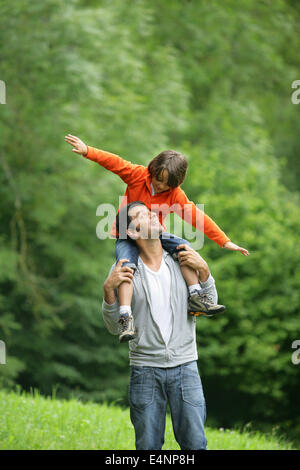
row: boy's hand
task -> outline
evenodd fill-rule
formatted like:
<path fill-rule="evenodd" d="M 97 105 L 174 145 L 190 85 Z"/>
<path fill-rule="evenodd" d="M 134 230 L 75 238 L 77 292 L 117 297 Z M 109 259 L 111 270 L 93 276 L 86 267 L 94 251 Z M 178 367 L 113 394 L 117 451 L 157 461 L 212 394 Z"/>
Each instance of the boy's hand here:
<path fill-rule="evenodd" d="M 230 241 L 227 241 L 223 246 L 224 248 L 235 251 L 239 251 L 245 256 L 249 255 L 250 253 L 245 248 L 239 247 L 239 246 L 235 244 Z"/>
<path fill-rule="evenodd" d="M 72 150 L 74 152 L 78 154 L 80 154 L 84 156 L 87 155 L 88 149 L 85 143 L 83 142 L 77 137 L 70 134 L 66 135 L 68 136 L 65 136 L 65 141 L 74 147 Z"/>

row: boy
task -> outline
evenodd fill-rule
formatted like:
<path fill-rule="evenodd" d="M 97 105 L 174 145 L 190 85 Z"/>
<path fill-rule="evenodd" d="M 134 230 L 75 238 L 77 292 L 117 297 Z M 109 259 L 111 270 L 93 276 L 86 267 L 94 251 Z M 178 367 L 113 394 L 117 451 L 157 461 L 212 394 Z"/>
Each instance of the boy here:
<path fill-rule="evenodd" d="M 147 166 L 133 164 L 114 154 L 88 146 L 77 137 L 69 134 L 65 137 L 65 141 L 74 147 L 72 151 L 100 164 L 107 169 L 119 175 L 127 185 L 125 193 L 120 205 L 119 210 L 126 204 L 137 200 L 145 203 L 151 211 L 151 205 L 163 205 L 163 209 L 159 213 L 159 220 L 165 229 L 163 222 L 168 213 L 175 212 L 195 227 L 197 227 L 197 213 L 199 209 L 189 200 L 180 186 L 184 180 L 187 168 L 186 158 L 181 154 L 172 150 L 162 152 L 153 159 Z M 198 278 L 197 272 L 188 266 L 181 266 L 181 271 L 189 290 L 188 314 L 196 316 L 201 315 L 209 317 L 225 310 L 225 306 L 212 303 L 208 297 L 202 293 Z M 132 283 L 124 282 L 119 286 L 118 293 L 120 308 L 120 342 L 128 341 L 135 338 L 131 308 L 132 290 Z M 138 250 L 133 240 L 124 238 L 124 234 L 120 235 L 117 231 L 114 223 L 111 234 L 117 238 L 116 245 L 116 255 L 117 261 L 125 258 L 130 261 L 122 263 L 135 270 L 137 266 Z M 221 247 L 240 252 L 245 256 L 249 254 L 247 250 L 232 243 L 225 233 L 205 214 L 201 213 L 204 218 L 204 233 Z M 179 246 L 189 242 L 173 235 L 164 233 L 161 237 L 162 247 L 176 259 Z"/>

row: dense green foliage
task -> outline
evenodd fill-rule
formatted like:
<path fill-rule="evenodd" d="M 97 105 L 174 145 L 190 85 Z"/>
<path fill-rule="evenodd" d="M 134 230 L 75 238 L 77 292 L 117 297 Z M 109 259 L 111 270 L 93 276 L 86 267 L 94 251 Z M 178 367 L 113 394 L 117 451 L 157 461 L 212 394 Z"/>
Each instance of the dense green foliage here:
<path fill-rule="evenodd" d="M 101 202 L 117 205 L 126 185 L 116 176 L 72 153 L 63 138 L 68 132 L 77 135 L 90 145 L 108 150 L 136 163 L 147 164 L 160 150 L 175 148 L 188 156 L 189 168 L 183 187 L 190 199 L 205 205 L 205 210 L 234 242 L 250 250 L 250 257 L 225 251 L 206 238 L 201 254 L 207 261 L 216 280 L 220 301 L 228 306 L 225 315 L 215 319 L 198 319 L 199 364 L 211 422 L 228 427 L 250 421 L 282 424 L 296 435 L 300 433 L 298 389 L 300 366 L 292 363 L 292 342 L 300 338 L 299 325 L 300 255 L 299 242 L 300 220 L 299 197 L 299 107 L 291 102 L 291 83 L 299 77 L 300 58 L 298 53 L 300 10 L 294 3 L 281 0 L 254 2 L 246 0 L 167 2 L 139 0 L 87 1 L 34 0 L 30 2 L 0 0 L 0 79 L 6 82 L 6 105 L 0 105 L 0 338 L 7 346 L 7 365 L 0 365 L 0 385 L 9 389 L 17 382 L 27 389 L 33 385 L 46 395 L 59 383 L 57 394 L 64 397 L 73 396 L 96 401 L 121 399 L 126 404 L 128 376 L 128 345 L 119 346 L 116 338 L 108 334 L 101 318 L 102 286 L 114 258 L 114 240 L 96 238 L 97 207 Z"/>

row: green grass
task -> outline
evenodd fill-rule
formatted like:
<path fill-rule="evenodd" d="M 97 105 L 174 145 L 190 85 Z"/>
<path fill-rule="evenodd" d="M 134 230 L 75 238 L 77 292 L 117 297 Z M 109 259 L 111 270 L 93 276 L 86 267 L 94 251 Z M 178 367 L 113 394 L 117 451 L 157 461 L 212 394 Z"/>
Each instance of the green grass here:
<path fill-rule="evenodd" d="M 31 394 L 0 391 L 0 449 L 20 450 L 25 449 L 60 450 L 64 449 L 71 450 L 75 449 L 130 450 L 135 449 L 133 428 L 131 424 L 128 409 L 124 410 L 118 407 L 91 403 L 84 404 L 77 400 L 61 400 L 41 396 L 36 390 Z M 271 434 L 262 434 L 258 432 L 240 432 L 236 430 L 230 430 L 214 429 L 207 427 L 206 432 L 208 443 L 208 449 L 245 450 L 253 449 L 272 450 L 293 449 L 291 444 Z M 170 417 L 168 416 L 163 450 L 178 450 L 179 446 L 174 439 Z"/>

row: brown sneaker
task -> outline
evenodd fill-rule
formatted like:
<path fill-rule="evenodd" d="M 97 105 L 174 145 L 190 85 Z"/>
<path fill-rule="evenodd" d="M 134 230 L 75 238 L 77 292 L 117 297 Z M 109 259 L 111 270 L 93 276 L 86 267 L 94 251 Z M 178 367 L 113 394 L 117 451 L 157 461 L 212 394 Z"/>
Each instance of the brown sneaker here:
<path fill-rule="evenodd" d="M 202 293 L 198 291 L 194 291 L 196 292 L 189 296 L 188 303 L 188 313 L 193 316 L 204 316 L 211 317 L 224 311 L 227 308 L 223 305 L 214 304 L 211 300 L 206 293 Z"/>
<path fill-rule="evenodd" d="M 119 329 L 120 333 L 119 340 L 120 343 L 129 341 L 135 338 L 136 336 L 136 332 L 134 329 L 133 317 L 134 316 L 126 314 L 128 315 L 121 315 L 119 321 L 118 320 L 119 325 Z"/>

